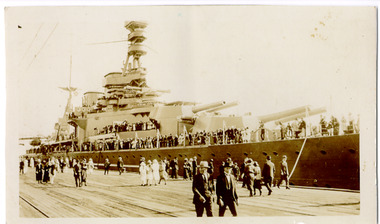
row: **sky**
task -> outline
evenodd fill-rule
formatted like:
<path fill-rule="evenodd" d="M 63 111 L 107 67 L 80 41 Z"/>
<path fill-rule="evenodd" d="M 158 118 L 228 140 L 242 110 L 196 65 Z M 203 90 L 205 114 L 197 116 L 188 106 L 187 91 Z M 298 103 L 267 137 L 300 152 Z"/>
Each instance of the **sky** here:
<path fill-rule="evenodd" d="M 253 116 L 269 114 L 309 104 L 314 108 L 326 107 L 329 112 L 340 117 L 351 112 L 355 115 L 368 113 L 376 98 L 376 11 L 374 7 L 322 6 L 156 6 L 82 7 L 10 7 L 5 9 L 5 26 L 7 106 L 13 108 L 15 112 L 9 115 L 16 126 L 19 137 L 42 135 L 50 135 L 58 118 L 63 115 L 69 93 L 57 88 L 69 85 L 70 67 L 70 57 L 72 57 L 71 85 L 78 88 L 78 95 L 73 97 L 74 106 L 79 106 L 84 91 L 103 91 L 102 80 L 107 73 L 120 71 L 126 57 L 128 42 L 104 43 L 127 39 L 128 32 L 124 27 L 124 22 L 134 20 L 147 22 L 145 47 L 149 53 L 140 60 L 148 72 L 147 83 L 152 88 L 172 91 L 160 98 L 166 102 L 181 100 L 208 103 L 223 100 L 227 102 L 239 101 L 239 105 L 224 112 L 242 115 L 250 111 Z"/>

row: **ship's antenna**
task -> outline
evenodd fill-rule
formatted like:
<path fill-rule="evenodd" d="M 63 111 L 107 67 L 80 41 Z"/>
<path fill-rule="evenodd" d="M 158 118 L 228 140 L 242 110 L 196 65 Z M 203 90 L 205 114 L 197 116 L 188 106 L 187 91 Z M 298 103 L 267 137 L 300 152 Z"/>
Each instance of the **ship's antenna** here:
<path fill-rule="evenodd" d="M 69 85 L 66 87 L 59 87 L 59 88 L 68 92 L 69 92 L 69 95 L 65 109 L 65 111 L 63 117 L 62 123 L 60 123 L 60 126 L 58 131 L 61 131 L 61 129 L 69 130 L 68 129 L 67 123 L 69 115 L 72 111 L 72 107 L 71 103 L 72 97 L 72 93 L 76 91 L 78 89 L 76 88 L 71 86 L 71 82 L 72 64 L 72 55 L 70 55 L 70 68 Z"/>

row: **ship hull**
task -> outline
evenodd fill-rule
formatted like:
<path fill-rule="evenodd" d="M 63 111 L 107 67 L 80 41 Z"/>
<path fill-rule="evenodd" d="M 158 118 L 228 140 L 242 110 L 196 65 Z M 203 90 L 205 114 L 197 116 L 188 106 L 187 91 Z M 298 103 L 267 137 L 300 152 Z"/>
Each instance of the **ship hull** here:
<path fill-rule="evenodd" d="M 288 162 L 289 172 L 291 172 L 296 163 L 297 159 L 299 160 L 290 179 L 290 185 L 325 187 L 358 190 L 360 189 L 360 179 L 359 177 L 360 167 L 359 134 L 351 134 L 337 136 L 308 138 L 305 143 L 303 150 L 300 152 L 305 139 L 299 139 L 237 144 L 225 145 L 195 146 L 163 148 L 155 149 L 122 150 L 104 151 L 82 152 L 54 153 L 48 155 L 57 157 L 64 156 L 79 159 L 85 158 L 87 159 L 92 158 L 95 164 L 101 169 L 103 165 L 105 158 L 109 158 L 114 168 L 120 155 L 123 159 L 127 171 L 138 172 L 138 166 L 140 158 L 145 157 L 147 161 L 155 159 L 160 160 L 165 157 L 170 160 L 177 156 L 179 163 L 179 176 L 183 173 L 182 169 L 184 158 L 192 158 L 196 155 L 199 165 L 199 161 L 214 159 L 215 174 L 214 179 L 219 173 L 219 165 L 229 157 L 240 166 L 247 156 L 258 162 L 262 170 L 268 154 L 272 157 L 272 161 L 275 165 L 277 170 L 275 174 L 275 182 L 279 180 L 280 176 L 279 171 L 281 159 L 284 154 L 288 157 Z"/>

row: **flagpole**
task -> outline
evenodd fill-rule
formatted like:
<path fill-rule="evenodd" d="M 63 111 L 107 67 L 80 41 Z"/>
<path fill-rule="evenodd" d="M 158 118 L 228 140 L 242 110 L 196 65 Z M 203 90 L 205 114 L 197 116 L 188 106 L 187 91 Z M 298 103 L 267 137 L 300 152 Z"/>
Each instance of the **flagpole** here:
<path fill-rule="evenodd" d="M 186 146 L 186 142 L 187 132 L 186 126 L 184 126 L 184 141 L 183 145 Z"/>
<path fill-rule="evenodd" d="M 225 134 L 226 124 L 224 119 L 223 122 L 223 144 L 226 144 L 226 138 Z"/>
<path fill-rule="evenodd" d="M 157 140 L 156 147 L 159 148 L 160 146 L 160 144 L 159 139 L 160 141 L 159 134 L 159 129 L 157 129 Z"/>

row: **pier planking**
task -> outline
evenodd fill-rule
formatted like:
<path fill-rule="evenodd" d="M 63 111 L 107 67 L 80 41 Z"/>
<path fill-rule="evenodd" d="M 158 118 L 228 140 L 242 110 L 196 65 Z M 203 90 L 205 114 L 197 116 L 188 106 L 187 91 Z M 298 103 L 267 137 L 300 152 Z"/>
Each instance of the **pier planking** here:
<path fill-rule="evenodd" d="M 109 175 L 105 176 L 102 170 L 97 170 L 88 175 L 87 186 L 76 188 L 71 168 L 65 173 L 57 173 L 53 184 L 38 184 L 35 180 L 34 170 L 30 170 L 25 174 L 20 176 L 19 192 L 20 196 L 20 204 L 19 209 L 21 218 L 39 218 L 46 217 L 24 200 L 32 204 L 50 218 L 77 218 L 88 217 L 97 218 L 118 217 L 122 218 L 133 217 L 195 217 L 195 208 L 192 202 L 193 195 L 192 190 L 192 182 L 180 179 L 176 180 L 169 179 L 166 186 L 162 183 L 156 186 L 141 186 L 138 173 L 128 172 L 120 175 L 115 171 L 110 171 Z M 333 216 L 360 215 L 360 192 L 354 192 L 314 189 L 309 189 L 294 187 L 290 190 L 274 188 L 272 196 L 267 196 L 267 190 L 263 187 L 263 196 L 249 197 L 249 191 L 239 183 L 237 191 L 239 197 L 238 216 L 242 217 L 257 216 Z M 214 202 L 213 207 L 214 216 L 218 216 L 218 206 Z M 231 216 L 228 210 L 225 216 Z"/>

